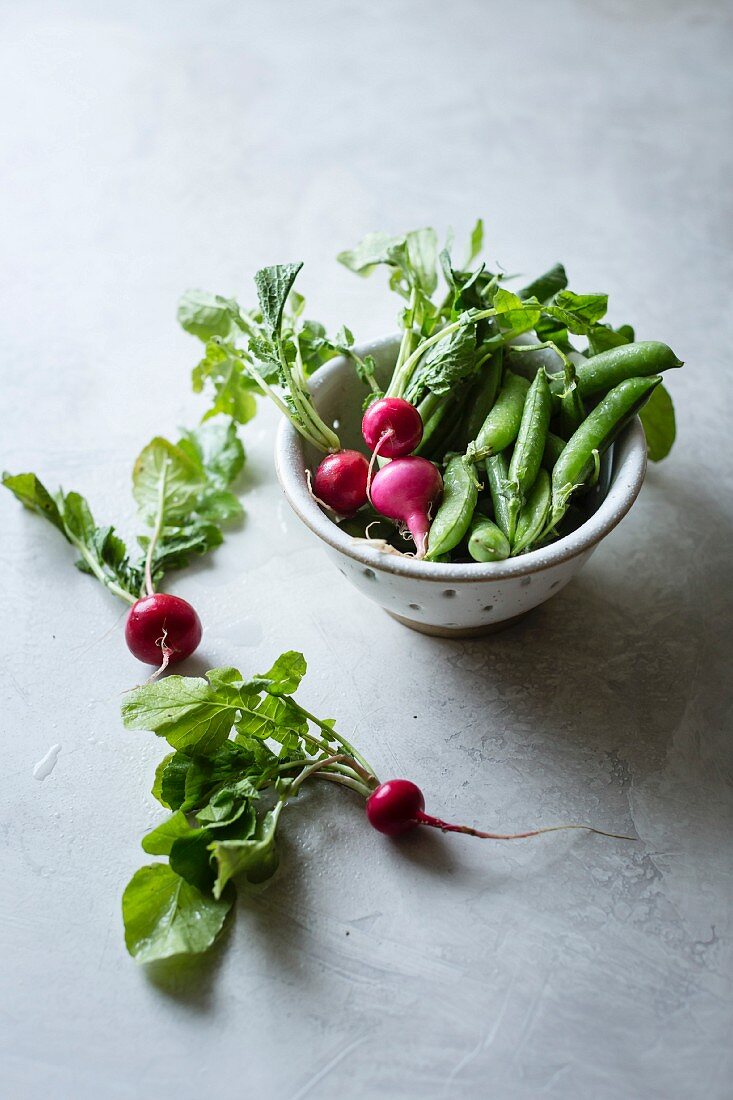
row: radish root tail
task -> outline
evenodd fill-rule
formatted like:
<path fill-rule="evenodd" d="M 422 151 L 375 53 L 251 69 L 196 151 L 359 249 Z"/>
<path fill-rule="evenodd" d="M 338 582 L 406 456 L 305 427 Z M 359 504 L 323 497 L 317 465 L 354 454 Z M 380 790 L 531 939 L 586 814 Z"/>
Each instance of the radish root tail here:
<path fill-rule="evenodd" d="M 151 675 L 145 682 L 143 686 L 146 686 L 157 680 L 167 669 L 174 651 L 166 645 L 167 631 L 164 627 L 161 637 L 156 640 L 156 645 L 160 645 L 162 656 L 162 660 L 161 664 Z"/>
<path fill-rule="evenodd" d="M 478 830 L 469 826 L 457 825 L 449 823 L 420 811 L 416 817 L 418 824 L 431 826 L 445 832 L 457 832 L 483 839 L 505 840 L 522 839 L 556 831 L 569 830 L 584 830 L 600 835 L 616 839 L 636 841 L 639 837 L 634 837 L 624 834 L 617 834 L 582 824 L 567 824 L 545 827 L 523 832 L 508 834 L 495 833 Z"/>
<path fill-rule="evenodd" d="M 382 445 L 395 434 L 392 429 L 387 429 L 381 435 L 371 455 L 368 469 L 367 484 L 367 498 L 372 505 L 371 491 L 371 487 L 375 462 L 379 456 Z"/>

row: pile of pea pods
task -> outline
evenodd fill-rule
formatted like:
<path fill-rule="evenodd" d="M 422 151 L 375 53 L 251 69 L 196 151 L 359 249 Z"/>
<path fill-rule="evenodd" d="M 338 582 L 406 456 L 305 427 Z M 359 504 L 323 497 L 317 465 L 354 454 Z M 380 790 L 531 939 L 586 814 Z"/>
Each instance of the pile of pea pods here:
<path fill-rule="evenodd" d="M 478 377 L 456 405 L 451 423 L 434 433 L 428 421 L 418 453 L 434 461 L 443 471 L 444 492 L 431 524 L 426 561 L 499 561 L 528 552 L 565 535 L 586 520 L 604 456 L 629 421 L 641 411 L 661 382 L 661 372 L 683 364 L 666 344 L 651 341 L 628 343 L 575 362 L 555 348 L 564 369 L 552 372 L 537 353 L 549 345 L 531 342 L 498 350 L 487 359 Z M 387 533 L 387 539 L 400 549 L 409 549 Z M 375 517 L 365 516 L 361 522 L 371 522 L 373 535 Z"/>

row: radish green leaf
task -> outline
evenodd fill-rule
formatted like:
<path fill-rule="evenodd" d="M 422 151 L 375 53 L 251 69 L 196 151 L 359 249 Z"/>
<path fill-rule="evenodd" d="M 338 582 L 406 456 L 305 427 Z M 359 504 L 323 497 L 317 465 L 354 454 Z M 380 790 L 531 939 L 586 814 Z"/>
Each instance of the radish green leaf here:
<path fill-rule="evenodd" d="M 184 813 L 178 810 L 156 827 L 145 835 L 141 843 L 143 850 L 149 855 L 169 855 L 175 840 L 191 832 L 191 828 Z"/>
<path fill-rule="evenodd" d="M 123 895 L 122 907 L 127 949 L 138 962 L 145 963 L 181 954 L 197 954 L 209 949 L 221 930 L 232 903 L 230 896 L 216 898 L 203 893 L 176 874 L 165 864 L 152 864 L 140 868 L 131 879 Z"/>
<path fill-rule="evenodd" d="M 671 397 L 663 384 L 659 384 L 653 391 L 650 398 L 639 414 L 646 436 L 649 459 L 654 462 L 660 461 L 668 455 L 674 443 L 676 435 L 676 425 L 674 409 Z"/>

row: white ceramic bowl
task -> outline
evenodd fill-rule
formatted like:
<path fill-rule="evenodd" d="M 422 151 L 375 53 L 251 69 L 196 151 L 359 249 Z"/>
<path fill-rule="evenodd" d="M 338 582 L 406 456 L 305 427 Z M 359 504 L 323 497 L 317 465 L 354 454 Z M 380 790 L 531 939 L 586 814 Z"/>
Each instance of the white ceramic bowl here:
<path fill-rule="evenodd" d="M 588 520 L 569 535 L 545 547 L 503 562 L 454 564 L 429 563 L 386 553 L 354 539 L 332 522 L 310 495 L 305 468 L 315 469 L 322 456 L 306 443 L 285 419 L 278 430 L 275 458 L 278 477 L 288 502 L 302 521 L 320 539 L 340 570 L 364 595 L 381 605 L 390 615 L 412 628 L 432 635 L 462 637 L 488 633 L 505 626 L 559 592 L 583 566 L 595 549 L 629 511 L 640 490 L 646 470 L 646 440 L 638 417 L 625 429 L 614 445 L 608 492 Z M 312 390 L 320 415 L 329 423 L 335 423 L 344 446 L 364 450 L 360 429 L 362 402 L 366 392 L 350 363 L 338 357 L 319 370 L 312 380 Z M 386 384 L 395 360 L 400 338 L 394 336 L 356 349 L 360 355 L 372 354 L 377 362 L 377 379 Z"/>

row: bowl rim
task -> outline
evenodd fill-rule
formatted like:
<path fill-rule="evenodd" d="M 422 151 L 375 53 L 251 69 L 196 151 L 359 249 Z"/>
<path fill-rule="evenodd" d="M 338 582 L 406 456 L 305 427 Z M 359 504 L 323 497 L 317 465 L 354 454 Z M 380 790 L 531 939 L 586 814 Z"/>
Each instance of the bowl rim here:
<path fill-rule="evenodd" d="M 504 580 L 534 574 L 561 564 L 589 552 L 617 526 L 629 511 L 641 490 L 647 466 L 646 436 L 639 418 L 635 417 L 615 441 L 616 453 L 608 492 L 596 511 L 576 530 L 544 547 L 500 562 L 482 563 L 436 563 L 385 552 L 356 540 L 331 520 L 311 496 L 305 474 L 304 440 L 288 420 L 283 417 L 277 432 L 275 448 L 275 463 L 277 476 L 287 501 L 300 520 L 319 538 L 336 551 L 376 571 L 424 581 L 461 583 Z M 337 357 L 318 369 L 309 381 L 316 404 L 319 391 L 342 371 L 354 369 L 344 357 Z M 383 351 L 400 339 L 392 334 L 378 340 L 356 346 L 354 350 L 362 357 Z"/>

